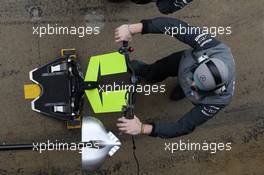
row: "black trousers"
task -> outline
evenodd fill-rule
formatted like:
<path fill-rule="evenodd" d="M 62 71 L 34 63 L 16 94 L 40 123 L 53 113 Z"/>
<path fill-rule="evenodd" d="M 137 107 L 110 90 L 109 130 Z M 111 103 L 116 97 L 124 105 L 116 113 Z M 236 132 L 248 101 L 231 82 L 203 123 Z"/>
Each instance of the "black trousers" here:
<path fill-rule="evenodd" d="M 143 78 L 146 82 L 150 83 L 154 83 L 161 82 L 167 78 L 170 77 L 174 77 L 178 76 L 178 71 L 180 62 L 184 51 L 180 51 L 172 54 L 157 61 L 155 63 L 143 66 L 142 66 L 137 74 Z"/>

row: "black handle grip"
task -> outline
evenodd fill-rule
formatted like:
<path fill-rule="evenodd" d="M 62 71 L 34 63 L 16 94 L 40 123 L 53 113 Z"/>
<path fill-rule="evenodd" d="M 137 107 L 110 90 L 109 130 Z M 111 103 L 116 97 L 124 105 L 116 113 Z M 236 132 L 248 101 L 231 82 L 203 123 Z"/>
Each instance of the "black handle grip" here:
<path fill-rule="evenodd" d="M 127 49 L 128 45 L 128 41 L 123 41 L 123 47 L 126 47 Z"/>

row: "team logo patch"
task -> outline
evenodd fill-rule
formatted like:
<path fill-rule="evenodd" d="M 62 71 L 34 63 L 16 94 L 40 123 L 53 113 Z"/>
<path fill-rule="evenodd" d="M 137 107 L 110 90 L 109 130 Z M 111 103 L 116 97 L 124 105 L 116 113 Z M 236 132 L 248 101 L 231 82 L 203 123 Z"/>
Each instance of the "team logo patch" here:
<path fill-rule="evenodd" d="M 200 80 L 204 82 L 205 80 L 206 82 L 206 76 L 205 75 L 201 75 L 200 78 Z"/>

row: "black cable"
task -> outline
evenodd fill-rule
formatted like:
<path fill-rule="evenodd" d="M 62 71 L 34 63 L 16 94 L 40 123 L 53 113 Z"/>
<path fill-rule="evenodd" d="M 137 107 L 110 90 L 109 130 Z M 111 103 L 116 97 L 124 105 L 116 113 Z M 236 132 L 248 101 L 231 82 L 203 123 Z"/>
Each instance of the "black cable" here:
<path fill-rule="evenodd" d="M 136 149 L 135 138 L 136 137 L 132 136 L 133 150 L 133 156 L 137 166 L 137 175 L 141 174 L 140 173 L 140 167 L 138 159 L 136 155 Z"/>

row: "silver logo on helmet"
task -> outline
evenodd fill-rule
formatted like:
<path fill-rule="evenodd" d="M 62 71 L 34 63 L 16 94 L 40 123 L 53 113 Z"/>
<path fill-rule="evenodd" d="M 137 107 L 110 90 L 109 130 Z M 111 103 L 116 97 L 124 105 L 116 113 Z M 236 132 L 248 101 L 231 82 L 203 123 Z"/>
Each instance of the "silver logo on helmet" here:
<path fill-rule="evenodd" d="M 200 80 L 204 82 L 205 80 L 206 82 L 206 76 L 205 75 L 201 75 L 200 78 Z"/>

